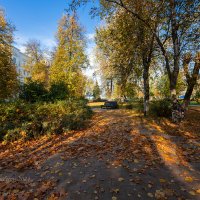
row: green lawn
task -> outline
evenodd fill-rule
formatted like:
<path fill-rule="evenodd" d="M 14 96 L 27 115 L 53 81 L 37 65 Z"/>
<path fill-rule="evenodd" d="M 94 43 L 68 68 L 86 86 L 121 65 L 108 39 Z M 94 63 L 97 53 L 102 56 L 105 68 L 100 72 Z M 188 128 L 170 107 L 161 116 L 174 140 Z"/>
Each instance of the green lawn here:
<path fill-rule="evenodd" d="M 199 105 L 200 107 L 200 103 L 199 103 L 195 101 L 192 101 L 191 100 L 190 105 Z"/>

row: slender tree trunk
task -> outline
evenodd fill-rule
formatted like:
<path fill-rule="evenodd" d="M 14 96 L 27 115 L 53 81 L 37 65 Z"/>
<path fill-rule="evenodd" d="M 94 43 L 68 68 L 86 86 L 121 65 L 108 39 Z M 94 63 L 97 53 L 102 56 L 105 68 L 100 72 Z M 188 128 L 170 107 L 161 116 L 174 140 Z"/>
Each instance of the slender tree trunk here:
<path fill-rule="evenodd" d="M 172 33 L 173 51 L 173 71 L 171 72 L 170 81 L 170 87 L 171 97 L 176 96 L 176 88 L 179 71 L 180 59 L 180 45 L 178 35 L 178 29 L 176 15 L 177 17 L 176 10 L 176 4 L 175 0 L 170 0 L 171 14 L 170 16 L 171 20 Z"/>
<path fill-rule="evenodd" d="M 144 64 L 143 76 L 144 86 L 144 116 L 148 116 L 147 115 L 149 111 L 149 96 L 150 98 L 149 91 L 149 87 L 150 89 L 149 84 L 149 64 L 145 63 Z"/>
<path fill-rule="evenodd" d="M 188 85 L 184 98 L 184 108 L 187 108 L 190 102 L 190 99 L 194 88 L 195 84 L 191 84 L 189 85 Z"/>
<path fill-rule="evenodd" d="M 173 73 L 172 73 L 169 80 L 170 80 L 170 96 L 173 97 L 177 95 L 176 90 L 177 81 L 178 75 Z"/>
<path fill-rule="evenodd" d="M 113 79 L 111 77 L 111 86 L 110 90 L 111 92 L 111 97 L 113 93 Z"/>
<path fill-rule="evenodd" d="M 184 57 L 183 64 L 184 72 L 186 77 L 187 85 L 188 85 L 187 88 L 184 99 L 184 108 L 187 108 L 188 106 L 189 105 L 193 90 L 197 82 L 198 77 L 200 68 L 200 52 L 199 52 L 196 54 L 195 63 L 192 74 L 189 73 L 189 64 L 192 59 L 192 55 L 190 53 L 185 55 Z"/>

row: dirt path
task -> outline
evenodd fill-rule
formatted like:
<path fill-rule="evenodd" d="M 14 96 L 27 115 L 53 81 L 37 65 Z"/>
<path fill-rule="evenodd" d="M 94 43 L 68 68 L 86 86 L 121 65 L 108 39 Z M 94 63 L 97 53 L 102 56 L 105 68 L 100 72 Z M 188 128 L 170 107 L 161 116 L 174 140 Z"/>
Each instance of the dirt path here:
<path fill-rule="evenodd" d="M 95 115 L 88 128 L 84 130 L 63 135 L 48 137 L 44 137 L 38 140 L 29 142 L 20 142 L 10 145 L 0 145 L 0 199 L 18 199 L 22 200 L 31 199 L 56 199 L 79 200 L 99 200 L 158 199 L 192 199 L 190 200 L 200 199 L 200 159 L 199 155 L 200 149 L 199 123 L 190 120 L 190 116 L 183 124 L 176 126 L 165 120 L 158 121 L 153 119 L 145 119 L 133 111 L 117 110 L 102 111 L 97 109 Z M 193 111 L 196 115 L 195 120 L 199 121 L 200 114 Z M 194 128 L 190 129 L 188 123 Z M 195 116 L 191 112 L 190 115 Z"/>

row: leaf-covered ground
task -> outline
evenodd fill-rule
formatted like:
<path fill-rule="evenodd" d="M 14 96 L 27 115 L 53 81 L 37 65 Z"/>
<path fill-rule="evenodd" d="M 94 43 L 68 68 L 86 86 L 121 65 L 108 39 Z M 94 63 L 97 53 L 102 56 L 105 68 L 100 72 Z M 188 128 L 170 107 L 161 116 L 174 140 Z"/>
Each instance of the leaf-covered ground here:
<path fill-rule="evenodd" d="M 87 129 L 62 135 L 41 138 L 37 140 L 24 142 L 16 142 L 12 144 L 0 144 L 0 199 L 33 199 L 38 200 L 42 199 L 93 200 L 99 200 L 158 199 L 176 199 L 180 200 L 187 199 L 195 200 L 200 198 L 200 110 L 196 109 L 191 109 L 188 113 L 185 121 L 179 125 L 175 125 L 164 119 L 146 119 L 133 111 L 121 110 L 109 110 L 105 111 L 96 109 L 96 113 Z"/>

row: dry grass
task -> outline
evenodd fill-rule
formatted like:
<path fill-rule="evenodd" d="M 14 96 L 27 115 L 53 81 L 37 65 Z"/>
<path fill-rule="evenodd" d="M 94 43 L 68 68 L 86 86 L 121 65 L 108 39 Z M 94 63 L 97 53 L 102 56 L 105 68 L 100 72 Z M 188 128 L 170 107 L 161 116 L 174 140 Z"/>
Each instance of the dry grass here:
<path fill-rule="evenodd" d="M 89 104 L 88 102 L 88 106 L 92 107 L 93 108 L 100 108 L 103 104 L 104 106 L 104 102 L 90 102 Z"/>

